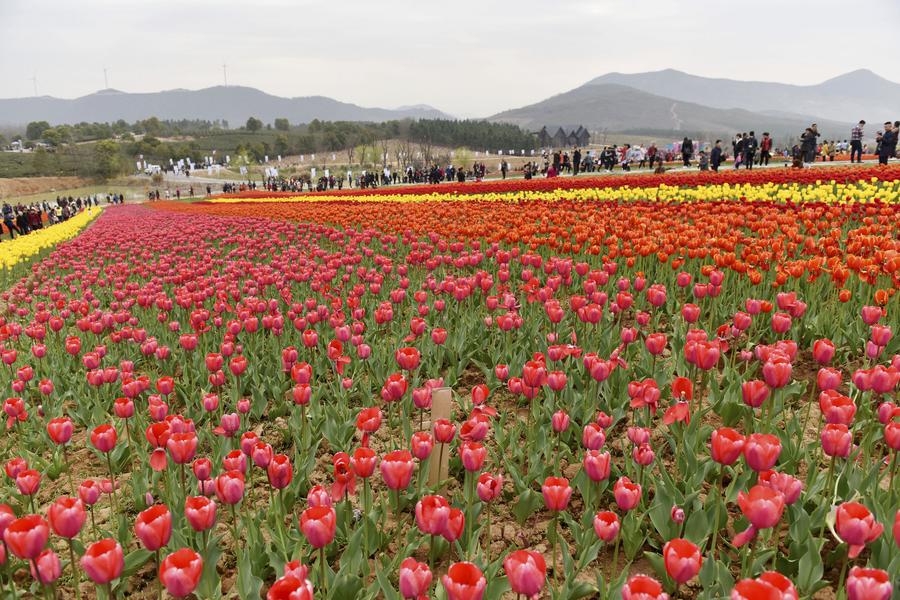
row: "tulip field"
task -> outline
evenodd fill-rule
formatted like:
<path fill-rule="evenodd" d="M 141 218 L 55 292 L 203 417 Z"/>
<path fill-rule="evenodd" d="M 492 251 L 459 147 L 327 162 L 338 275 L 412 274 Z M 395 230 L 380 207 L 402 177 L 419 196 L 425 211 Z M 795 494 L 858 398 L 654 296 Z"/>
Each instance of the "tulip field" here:
<path fill-rule="evenodd" d="M 293 194 L 251 192 L 200 201 L 111 207 L 47 236 L 55 245 L 36 245 L 0 262 L 0 380 L 6 424 L 0 443 L 5 474 L 0 474 L 0 598 L 482 599 L 517 598 L 660 600 L 683 598 L 765 600 L 900 598 L 900 172 L 900 167 L 845 167 L 523 180 Z"/>

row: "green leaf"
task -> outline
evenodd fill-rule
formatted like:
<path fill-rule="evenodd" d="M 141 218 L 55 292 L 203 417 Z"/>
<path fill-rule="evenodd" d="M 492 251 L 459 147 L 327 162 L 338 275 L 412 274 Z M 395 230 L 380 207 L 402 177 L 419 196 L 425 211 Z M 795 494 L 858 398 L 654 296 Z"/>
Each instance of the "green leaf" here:
<path fill-rule="evenodd" d="M 710 528 L 708 519 L 705 511 L 701 510 L 696 510 L 690 514 L 686 522 L 684 532 L 684 537 L 699 545 L 707 538 Z"/>
<path fill-rule="evenodd" d="M 239 595 L 242 600 L 255 600 L 260 598 L 260 592 L 263 582 L 252 573 L 250 552 L 245 549 L 241 553 L 237 575 L 237 586 Z"/>
<path fill-rule="evenodd" d="M 153 555 L 153 553 L 145 549 L 136 549 L 124 557 L 124 566 L 122 574 L 122 578 L 126 578 L 132 575 L 150 559 Z"/>
<path fill-rule="evenodd" d="M 577 600 L 591 596 L 598 592 L 598 588 L 589 582 L 585 581 L 576 581 L 569 586 L 569 590 L 566 596 L 567 600 Z"/>
<path fill-rule="evenodd" d="M 523 523 L 540 507 L 543 502 L 543 496 L 530 489 L 525 489 L 520 495 L 518 501 L 513 509 L 513 512 L 519 524 Z"/>
<path fill-rule="evenodd" d="M 221 596 L 220 579 L 217 572 L 217 562 L 222 552 L 215 539 L 212 539 L 209 545 L 203 553 L 203 559 L 204 561 L 202 575 L 197 590 L 197 595 L 202 598 L 217 598 Z"/>

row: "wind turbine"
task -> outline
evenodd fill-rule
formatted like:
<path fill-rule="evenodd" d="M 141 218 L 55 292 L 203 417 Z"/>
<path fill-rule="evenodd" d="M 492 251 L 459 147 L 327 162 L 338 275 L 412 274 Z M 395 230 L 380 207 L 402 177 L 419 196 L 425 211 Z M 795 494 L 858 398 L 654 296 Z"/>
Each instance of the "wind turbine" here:
<path fill-rule="evenodd" d="M 38 96 L 37 84 L 36 71 L 31 78 L 28 79 L 31 80 L 33 84 L 33 89 L 34 97 Z"/>
<path fill-rule="evenodd" d="M 226 87 L 228 86 L 227 77 L 227 64 L 223 61 L 222 67 L 223 71 L 224 85 Z"/>
<path fill-rule="evenodd" d="M 106 66 L 103 68 L 104 78 L 104 85 L 105 85 L 104 89 L 109 89 L 107 70 Z"/>

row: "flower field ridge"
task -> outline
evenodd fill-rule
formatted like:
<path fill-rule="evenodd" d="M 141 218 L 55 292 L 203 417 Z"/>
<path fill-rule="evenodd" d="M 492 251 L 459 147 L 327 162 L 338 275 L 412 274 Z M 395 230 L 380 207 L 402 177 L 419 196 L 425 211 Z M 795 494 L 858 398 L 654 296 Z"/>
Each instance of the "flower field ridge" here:
<path fill-rule="evenodd" d="M 70 239 L 76 235 L 100 214 L 101 208 L 93 208 L 83 211 L 65 222 L 48 226 L 26 236 L 20 236 L 12 240 L 0 240 L 0 268 L 9 268 L 46 249 L 51 248 L 63 241 Z"/>

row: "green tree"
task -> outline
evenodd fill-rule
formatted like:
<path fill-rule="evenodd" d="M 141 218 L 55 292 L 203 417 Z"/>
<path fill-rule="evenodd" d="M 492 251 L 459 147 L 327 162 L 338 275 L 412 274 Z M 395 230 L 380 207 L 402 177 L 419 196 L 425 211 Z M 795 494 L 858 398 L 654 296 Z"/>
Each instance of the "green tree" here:
<path fill-rule="evenodd" d="M 119 174 L 122 169 L 122 162 L 118 144 L 111 140 L 105 140 L 97 143 L 94 148 L 96 171 L 98 176 L 105 179 L 111 178 Z"/>
<path fill-rule="evenodd" d="M 29 123 L 26 128 L 26 138 L 29 140 L 37 140 L 41 139 L 45 131 L 51 128 L 47 121 L 34 121 Z"/>
<path fill-rule="evenodd" d="M 162 125 L 157 117 L 154 116 L 141 121 L 138 124 L 145 134 L 151 136 L 159 136 L 162 132 Z"/>
<path fill-rule="evenodd" d="M 274 123 L 275 129 L 279 131 L 288 131 L 290 128 L 290 124 L 287 118 L 275 118 Z"/>
<path fill-rule="evenodd" d="M 66 126 L 61 126 L 57 127 L 49 128 L 43 131 L 42 137 L 49 145 L 56 147 L 60 146 L 71 141 L 71 129 Z"/>
<path fill-rule="evenodd" d="M 276 154 L 284 156 L 288 154 L 289 146 L 288 140 L 286 135 L 282 134 L 278 134 L 275 138 L 274 143 L 274 147 Z"/>
<path fill-rule="evenodd" d="M 255 117 L 250 117 L 247 121 L 245 127 L 248 131 L 253 132 L 259 131 L 263 125 L 262 121 Z"/>

